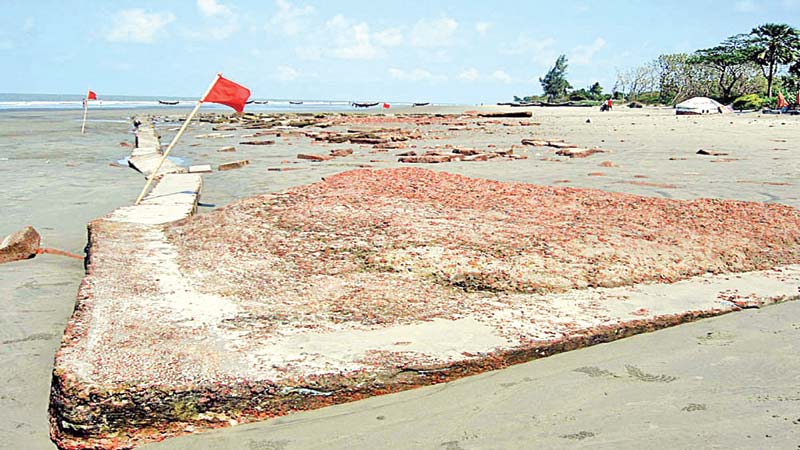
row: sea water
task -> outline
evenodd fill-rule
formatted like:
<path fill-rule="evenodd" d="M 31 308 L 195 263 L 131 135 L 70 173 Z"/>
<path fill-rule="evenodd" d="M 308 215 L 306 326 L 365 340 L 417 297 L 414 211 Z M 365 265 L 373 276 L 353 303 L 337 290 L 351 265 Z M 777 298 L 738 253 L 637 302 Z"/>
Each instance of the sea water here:
<path fill-rule="evenodd" d="M 89 101 L 89 109 L 160 109 L 165 111 L 186 109 L 190 109 L 195 106 L 197 98 L 185 97 L 120 96 L 105 96 L 98 92 L 98 100 Z M 24 94 L 0 93 L 0 110 L 82 110 L 84 96 L 80 95 L 60 94 Z M 333 100 L 296 100 L 251 98 L 254 102 L 245 106 L 245 110 L 252 112 L 286 111 L 303 112 L 328 111 L 351 111 L 355 109 L 351 101 Z M 218 110 L 230 109 L 226 106 L 210 103 L 204 105 L 203 109 Z M 410 106 L 410 102 L 389 102 L 395 106 Z M 159 100 L 173 102 L 177 101 L 178 105 L 166 105 L 159 103 Z M 380 109 L 380 105 L 370 109 Z"/>

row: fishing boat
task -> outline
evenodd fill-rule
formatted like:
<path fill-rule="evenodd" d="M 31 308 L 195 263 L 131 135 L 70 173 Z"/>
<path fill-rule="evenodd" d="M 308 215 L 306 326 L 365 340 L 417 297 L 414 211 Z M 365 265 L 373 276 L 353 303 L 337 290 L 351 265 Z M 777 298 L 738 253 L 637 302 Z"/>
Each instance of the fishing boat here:
<path fill-rule="evenodd" d="M 419 102 L 417 103 L 413 103 L 412 107 L 418 107 L 427 106 L 431 103 L 429 102 Z"/>
<path fill-rule="evenodd" d="M 303 103 L 303 101 L 289 101 L 289 104 L 296 105 L 302 105 Z"/>
<path fill-rule="evenodd" d="M 354 102 L 353 101 L 352 106 L 356 108 L 366 108 L 378 106 L 379 102 L 372 102 L 368 103 L 362 102 Z"/>
<path fill-rule="evenodd" d="M 159 105 L 160 104 L 167 105 L 175 105 L 179 104 L 179 101 L 170 101 L 158 100 Z"/>
<path fill-rule="evenodd" d="M 262 101 L 256 101 L 258 100 L 254 101 L 253 100 L 254 104 L 267 104 L 270 102 L 266 100 Z"/>

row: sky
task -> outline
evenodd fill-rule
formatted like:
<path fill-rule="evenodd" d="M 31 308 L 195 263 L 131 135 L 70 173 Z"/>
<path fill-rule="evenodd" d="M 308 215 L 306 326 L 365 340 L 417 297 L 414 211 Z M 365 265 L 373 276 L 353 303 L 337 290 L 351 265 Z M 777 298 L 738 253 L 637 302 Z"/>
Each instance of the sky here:
<path fill-rule="evenodd" d="M 710 0 L 678 1 L 610 0 L 506 1 L 428 0 L 424 2 L 397 1 L 231 0 L 140 0 L 134 1 L 45 0 L 0 0 L 0 59 L 0 93 L 80 94 L 89 87 L 100 95 L 201 96 L 217 72 L 250 88 L 254 98 L 343 100 L 348 101 L 424 101 L 471 104 L 511 100 L 513 96 L 542 93 L 538 78 L 545 74 L 560 53 L 568 56 L 568 80 L 577 89 L 599 81 L 607 92 L 612 89 L 617 72 L 643 63 L 664 53 L 687 52 L 715 45 L 728 36 L 747 32 L 761 23 L 778 22 L 800 27 L 800 0 Z"/>

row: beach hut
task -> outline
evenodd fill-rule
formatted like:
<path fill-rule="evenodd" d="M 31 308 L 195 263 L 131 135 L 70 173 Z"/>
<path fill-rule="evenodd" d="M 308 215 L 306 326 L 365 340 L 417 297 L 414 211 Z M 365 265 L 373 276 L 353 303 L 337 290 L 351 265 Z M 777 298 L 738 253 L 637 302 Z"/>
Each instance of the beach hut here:
<path fill-rule="evenodd" d="M 722 113 L 727 111 L 726 107 L 715 100 L 705 97 L 695 97 L 676 105 L 676 114 L 681 115 L 691 115 L 714 114 Z"/>

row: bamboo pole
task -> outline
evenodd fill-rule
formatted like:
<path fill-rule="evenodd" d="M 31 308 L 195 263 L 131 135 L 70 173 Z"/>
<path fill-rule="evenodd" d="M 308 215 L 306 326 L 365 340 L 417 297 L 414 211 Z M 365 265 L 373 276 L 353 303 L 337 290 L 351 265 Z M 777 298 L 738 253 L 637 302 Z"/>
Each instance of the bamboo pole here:
<path fill-rule="evenodd" d="M 146 193 L 152 182 L 155 178 L 161 166 L 166 159 L 169 153 L 175 145 L 187 128 L 190 122 L 196 114 L 206 97 L 214 87 L 221 74 L 218 73 L 204 94 L 198 101 L 194 108 L 187 117 L 179 130 L 163 154 L 156 168 L 150 175 L 143 189 L 137 198 L 134 204 L 138 206 Z"/>
<path fill-rule="evenodd" d="M 88 96 L 88 90 L 87 88 L 87 93 L 83 101 L 84 105 L 84 110 L 83 119 L 82 123 L 81 134 L 85 134 L 85 127 L 87 118 L 88 108 L 88 101 L 89 103 Z"/>

